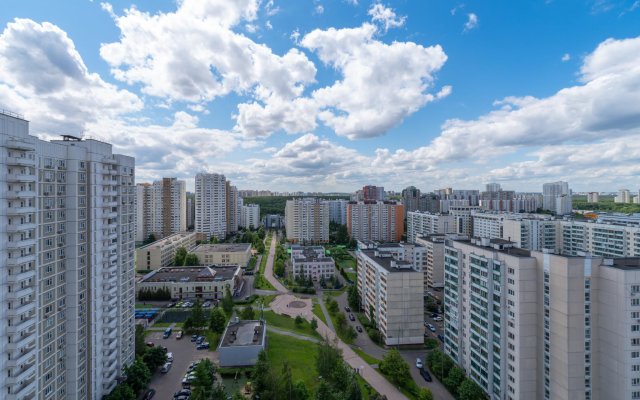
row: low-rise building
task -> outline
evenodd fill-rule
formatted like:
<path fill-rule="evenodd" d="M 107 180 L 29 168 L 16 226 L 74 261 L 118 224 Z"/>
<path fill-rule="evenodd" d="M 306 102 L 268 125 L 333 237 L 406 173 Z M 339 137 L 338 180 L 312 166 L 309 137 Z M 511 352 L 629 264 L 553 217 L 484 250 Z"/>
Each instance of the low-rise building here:
<path fill-rule="evenodd" d="M 225 287 L 229 287 L 232 294 L 240 290 L 243 284 L 242 268 L 238 266 L 213 266 L 181 267 L 166 267 L 153 271 L 142 278 L 136 285 L 137 294 L 144 289 L 149 290 L 170 289 L 172 299 L 191 299 L 216 300 L 224 298 Z"/>
<path fill-rule="evenodd" d="M 218 348 L 219 362 L 221 367 L 238 367 L 255 365 L 258 359 L 258 354 L 266 348 L 266 322 L 261 320 L 249 320 L 241 321 L 232 319 L 229 323 L 224 332 Z"/>
<path fill-rule="evenodd" d="M 415 269 L 413 262 L 392 257 L 391 252 L 374 249 L 358 249 L 357 254 L 357 287 L 362 309 L 368 318 L 373 317 L 386 345 L 405 345 L 422 344 L 424 340 L 424 304 L 423 273 Z"/>
<path fill-rule="evenodd" d="M 225 243 L 223 244 L 200 244 L 191 252 L 197 255 L 200 265 L 218 265 L 223 266 L 234 265 L 247 266 L 251 257 L 251 243 Z"/>
<path fill-rule="evenodd" d="M 184 247 L 188 252 L 196 248 L 197 234 L 193 232 L 182 232 L 167 237 L 142 247 L 136 249 L 136 270 L 154 270 L 173 265 L 175 258 L 175 254 L 180 247 Z"/>
<path fill-rule="evenodd" d="M 309 246 L 291 245 L 291 261 L 294 278 L 301 276 L 308 279 L 310 276 L 315 282 L 322 278 L 329 279 L 335 275 L 335 262 L 333 258 L 326 256 L 324 247 L 320 246 Z"/>

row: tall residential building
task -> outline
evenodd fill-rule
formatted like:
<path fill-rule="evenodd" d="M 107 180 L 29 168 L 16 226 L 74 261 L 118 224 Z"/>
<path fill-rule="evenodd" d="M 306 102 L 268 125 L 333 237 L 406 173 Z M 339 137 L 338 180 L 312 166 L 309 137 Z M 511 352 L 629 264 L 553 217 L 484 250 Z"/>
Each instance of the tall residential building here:
<path fill-rule="evenodd" d="M 357 250 L 357 288 L 361 303 L 361 307 L 368 319 L 372 314 L 386 345 L 399 345 L 422 344 L 424 340 L 424 299 L 423 272 L 416 269 L 415 264 L 400 257 L 394 257 L 391 252 L 374 248 Z"/>
<path fill-rule="evenodd" d="M 186 182 L 173 178 L 164 178 L 160 181 L 156 181 L 150 184 L 146 183 L 136 185 L 137 201 L 137 217 L 136 242 L 144 242 L 152 233 L 158 240 L 176 233 L 186 231 L 187 225 Z"/>
<path fill-rule="evenodd" d="M 587 202 L 590 203 L 598 203 L 599 201 L 599 192 L 589 192 L 587 195 Z"/>
<path fill-rule="evenodd" d="M 347 229 L 351 238 L 362 241 L 399 242 L 404 234 L 404 206 L 395 202 L 387 201 L 365 201 L 363 202 L 349 202 L 347 209 Z"/>
<path fill-rule="evenodd" d="M 348 200 L 339 199 L 337 200 L 328 200 L 329 208 L 329 217 L 331 222 L 342 225 L 347 225 L 347 206 L 349 202 Z"/>
<path fill-rule="evenodd" d="M 206 235 L 207 237 L 214 236 L 220 239 L 225 239 L 227 231 L 226 182 L 225 176 L 221 174 L 209 173 L 198 173 L 195 179 L 195 231 Z"/>
<path fill-rule="evenodd" d="M 498 183 L 487 183 L 485 186 L 485 191 L 488 192 L 497 192 L 502 191 L 501 185 Z"/>
<path fill-rule="evenodd" d="M 456 225 L 454 216 L 447 214 L 423 212 L 409 212 L 407 215 L 407 241 L 410 243 L 414 243 L 417 235 L 426 235 L 442 233 L 456 233 Z"/>
<path fill-rule="evenodd" d="M 246 205 L 242 205 L 241 208 L 240 219 L 239 226 L 245 228 L 250 228 L 257 229 L 260 225 L 260 206 L 257 204 L 248 204 Z"/>
<path fill-rule="evenodd" d="M 445 234 L 431 234 L 426 236 L 418 235 L 416 238 L 415 243 L 425 248 L 425 267 L 423 268 L 425 292 L 432 288 L 444 288 L 444 250 Z"/>
<path fill-rule="evenodd" d="M 134 158 L 113 154 L 111 144 L 69 136 L 48 143 L 28 134 L 28 122 L 18 115 L 2 111 L 0 118 L 0 256 L 2 272 L 0 349 L 3 361 L 0 365 L 0 385 L 5 399 L 45 398 L 60 399 L 99 399 L 112 390 L 124 367 L 134 360 L 134 266 L 135 210 Z"/>
<path fill-rule="evenodd" d="M 463 205 L 451 205 L 448 210 L 449 214 L 455 218 L 455 222 L 456 228 L 455 233 L 464 235 L 471 236 L 473 231 L 473 224 L 472 213 L 473 213 L 479 210 L 479 206 Z"/>
<path fill-rule="evenodd" d="M 482 209 L 492 211 L 499 211 L 516 212 L 521 211 L 515 207 L 519 207 L 519 202 L 514 201 L 516 197 L 515 191 L 504 191 L 500 189 L 489 191 L 489 190 L 480 193 L 480 197 L 479 204 Z"/>
<path fill-rule="evenodd" d="M 195 197 L 193 193 L 187 192 L 186 205 L 187 203 L 187 230 L 190 230 L 194 228 L 195 224 Z"/>
<path fill-rule="evenodd" d="M 504 240 L 447 238 L 445 248 L 445 350 L 492 399 L 627 399 L 640 398 L 640 355 L 640 325 L 637 318 L 640 311 L 640 258 L 605 259 L 593 256 L 564 256 L 543 252 L 532 252 L 514 247 L 512 243 Z"/>
<path fill-rule="evenodd" d="M 238 191 L 236 187 L 231 185 L 231 181 L 226 181 L 226 198 L 225 202 L 226 214 L 226 220 L 227 226 L 226 231 L 226 235 L 233 234 L 238 231 L 238 227 L 240 216 L 241 209 L 240 208 L 241 199 L 238 195 Z"/>
<path fill-rule="evenodd" d="M 543 184 L 543 209 L 554 212 L 557 215 L 564 215 L 572 213 L 572 196 L 567 182 L 559 181 L 557 182 L 547 183 Z"/>
<path fill-rule="evenodd" d="M 325 243 L 329 241 L 329 206 L 327 202 L 316 198 L 297 198 L 292 200 L 287 200 L 285 208 L 285 226 L 287 239 L 294 243 Z"/>
<path fill-rule="evenodd" d="M 632 199 L 631 192 L 627 189 L 619 189 L 618 191 L 618 195 L 614 197 L 614 202 L 617 203 L 632 203 Z"/>
<path fill-rule="evenodd" d="M 402 195 L 404 207 L 405 217 L 407 212 L 414 211 L 424 211 L 424 209 L 421 209 L 420 204 L 421 193 L 420 190 L 413 186 L 409 186 L 402 191 Z"/>
<path fill-rule="evenodd" d="M 386 198 L 384 188 L 379 186 L 368 185 L 363 187 L 362 192 L 362 198 L 361 200 L 365 201 L 369 200 L 374 201 L 384 201 Z"/>
<path fill-rule="evenodd" d="M 532 216 L 522 216 L 519 218 L 512 218 L 518 215 L 511 215 L 504 220 L 502 230 L 502 234 L 501 238 L 515 243 L 515 246 L 526 250 L 541 251 L 545 249 L 552 250 L 559 248 L 558 237 L 559 227 L 558 222 L 551 217 L 547 216 L 539 216 L 535 218 Z"/>

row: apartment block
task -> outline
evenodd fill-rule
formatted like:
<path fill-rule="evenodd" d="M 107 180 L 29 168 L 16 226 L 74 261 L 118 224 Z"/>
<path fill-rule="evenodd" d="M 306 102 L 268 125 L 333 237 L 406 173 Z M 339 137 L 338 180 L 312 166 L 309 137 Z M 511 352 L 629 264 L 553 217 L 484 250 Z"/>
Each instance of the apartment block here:
<path fill-rule="evenodd" d="M 447 214 L 424 212 L 407 212 L 407 241 L 413 244 L 417 235 L 423 235 L 452 233 L 456 233 L 456 227 L 455 218 L 451 215 Z"/>
<path fill-rule="evenodd" d="M 543 209 L 551 211 L 558 215 L 564 215 L 572 213 L 572 195 L 567 182 L 559 181 L 557 182 L 547 183 L 543 184 Z"/>
<path fill-rule="evenodd" d="M 327 243 L 329 240 L 329 206 L 327 202 L 316 198 L 298 198 L 291 200 L 287 200 L 285 210 L 285 225 L 287 238 L 290 242 L 297 243 Z"/>
<path fill-rule="evenodd" d="M 342 225 L 347 225 L 347 209 L 349 201 L 345 200 L 337 199 L 339 200 L 328 200 L 329 208 L 329 218 L 331 222 Z"/>
<path fill-rule="evenodd" d="M 194 229 L 195 223 L 195 198 L 193 193 L 188 192 L 186 201 L 187 207 L 187 230 L 189 230 Z"/>
<path fill-rule="evenodd" d="M 291 264 L 294 277 L 299 277 L 310 278 L 316 282 L 322 279 L 329 279 L 336 274 L 335 262 L 333 258 L 326 256 L 324 247 L 320 246 L 309 246 L 291 245 Z"/>
<path fill-rule="evenodd" d="M 225 239 L 227 231 L 227 220 L 226 181 L 225 176 L 221 174 L 205 173 L 198 173 L 195 178 L 195 231 L 203 234 L 209 237 L 214 236 L 219 239 Z"/>
<path fill-rule="evenodd" d="M 136 242 L 143 242 L 152 234 L 159 239 L 187 230 L 187 215 L 186 182 L 174 178 L 163 178 L 162 180 L 151 183 L 136 184 L 137 206 L 136 220 L 137 218 Z"/>
<path fill-rule="evenodd" d="M 558 241 L 559 222 L 553 218 L 548 216 L 537 217 L 524 215 L 512 215 L 503 221 L 502 234 L 502 239 L 514 242 L 517 247 L 529 250 L 538 251 L 542 251 L 545 249 L 558 249 L 560 245 Z"/>
<path fill-rule="evenodd" d="M 389 201 L 365 201 L 361 202 L 350 202 L 347 206 L 347 229 L 350 237 L 356 240 L 365 241 L 398 242 L 401 240 L 404 233 L 404 205 Z"/>
<path fill-rule="evenodd" d="M 150 290 L 169 289 L 172 299 L 189 299 L 218 300 L 224 297 L 225 289 L 228 285 L 233 296 L 241 288 L 243 280 L 243 269 L 239 266 L 220 266 L 213 265 L 209 266 L 185 267 L 166 267 L 151 272 L 143 277 L 136 286 L 138 292 L 143 289 Z"/>
<path fill-rule="evenodd" d="M 473 222 L 472 213 L 473 213 L 479 210 L 479 206 L 467 205 L 451 205 L 448 210 L 449 214 L 455 218 L 455 233 L 464 235 L 471 236 L 473 231 Z"/>
<path fill-rule="evenodd" d="M 168 267 L 174 264 L 176 252 L 180 247 L 184 247 L 190 253 L 196 246 L 198 235 L 194 232 L 181 232 L 136 249 L 136 270 L 155 270 L 161 268 Z"/>
<path fill-rule="evenodd" d="M 405 216 L 407 212 L 414 211 L 423 211 L 420 206 L 420 202 L 421 194 L 420 190 L 413 186 L 410 186 L 402 190 L 402 196 L 404 208 Z"/>
<path fill-rule="evenodd" d="M 508 218 L 508 214 L 502 213 L 478 212 L 472 212 L 473 226 L 472 237 L 498 238 L 502 238 L 503 234 L 503 228 L 504 220 Z"/>
<path fill-rule="evenodd" d="M 613 223 L 613 221 L 607 223 L 599 222 L 575 221 L 558 221 L 558 249 L 561 254 L 570 255 L 578 255 L 585 252 L 591 254 L 611 258 L 635 257 L 640 256 L 640 227 L 625 223 Z"/>
<path fill-rule="evenodd" d="M 230 181 L 226 181 L 226 198 L 225 202 L 226 220 L 227 226 L 226 231 L 226 235 L 235 234 L 238 230 L 238 228 L 241 210 L 241 205 L 242 199 L 239 197 L 237 188 L 231 185 Z"/>
<path fill-rule="evenodd" d="M 413 262 L 394 258 L 390 252 L 377 249 L 367 249 L 357 250 L 357 289 L 365 315 L 370 318 L 369 310 L 373 310 L 373 317 L 378 327 L 386 345 L 405 345 L 422 344 L 424 340 L 424 303 L 423 272 L 415 269 Z"/>
<path fill-rule="evenodd" d="M 378 186 L 368 185 L 363 187 L 362 192 L 362 196 L 361 201 L 382 201 L 386 200 L 385 194 L 384 187 Z"/>
<path fill-rule="evenodd" d="M 134 158 L 113 154 L 111 144 L 68 136 L 48 142 L 29 135 L 28 121 L 16 114 L 3 111 L 0 115 L 0 209 L 0 255 L 4 268 L 2 283 L 5 288 L 0 295 L 2 306 L 0 348 L 3 353 L 0 374 L 3 398 L 12 399 L 50 398 L 55 399 L 89 399 L 100 398 L 111 391 L 122 371 L 134 359 L 134 251 L 136 202 Z"/>
<path fill-rule="evenodd" d="M 418 235 L 416 238 L 415 243 L 425 248 L 425 265 L 423 269 L 424 279 L 424 284 L 425 292 L 432 288 L 444 288 L 444 252 L 445 234 L 431 234 L 424 236 Z"/>
<path fill-rule="evenodd" d="M 216 265 L 223 266 L 238 265 L 243 267 L 247 266 L 252 255 L 252 247 L 250 243 L 226 243 L 222 244 L 200 244 L 193 249 L 192 253 L 196 254 L 201 265 Z"/>
<path fill-rule="evenodd" d="M 239 227 L 250 229 L 249 228 L 257 229 L 260 225 L 260 206 L 257 204 L 249 204 L 245 205 L 242 205 L 240 209 L 240 214 Z"/>
<path fill-rule="evenodd" d="M 587 195 L 587 202 L 590 203 L 598 203 L 599 201 L 599 192 L 589 192 Z"/>

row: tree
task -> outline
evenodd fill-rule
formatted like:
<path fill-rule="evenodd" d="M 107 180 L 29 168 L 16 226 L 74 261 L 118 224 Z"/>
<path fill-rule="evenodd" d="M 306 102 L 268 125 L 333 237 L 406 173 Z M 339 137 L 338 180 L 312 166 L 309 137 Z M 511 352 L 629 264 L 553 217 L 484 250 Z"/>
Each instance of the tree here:
<path fill-rule="evenodd" d="M 465 378 L 458 388 L 458 400 L 484 400 L 486 397 L 481 387 L 469 378 Z"/>
<path fill-rule="evenodd" d="M 228 284 L 225 287 L 225 292 L 224 296 L 222 300 L 222 307 L 225 312 L 227 315 L 231 315 L 232 312 L 234 307 L 234 304 L 231 292 Z"/>
<path fill-rule="evenodd" d="M 199 362 L 195 370 L 195 378 L 192 383 L 192 400 L 208 400 L 213 397 L 214 387 L 214 381 L 215 367 L 209 359 L 205 358 Z"/>
<path fill-rule="evenodd" d="M 277 389 L 277 379 L 273 372 L 265 351 L 264 350 L 259 353 L 258 358 L 253 370 L 253 382 L 255 394 L 259 395 L 261 400 L 279 400 Z"/>
<path fill-rule="evenodd" d="M 313 318 L 310 323 L 311 329 L 315 331 L 317 329 L 318 325 L 317 320 L 314 318 Z"/>
<path fill-rule="evenodd" d="M 360 310 L 360 301 L 356 286 L 354 285 L 348 287 L 348 302 L 350 307 L 355 310 Z"/>
<path fill-rule="evenodd" d="M 191 318 L 193 328 L 199 330 L 200 330 L 206 326 L 206 318 L 204 314 L 200 300 L 197 298 L 191 310 L 190 318 Z"/>
<path fill-rule="evenodd" d="M 136 395 L 131 387 L 127 383 L 123 383 L 116 386 L 109 395 L 105 396 L 103 400 L 136 400 Z"/>
<path fill-rule="evenodd" d="M 438 379 L 442 380 L 447 377 L 447 376 L 454 365 L 453 361 L 445 354 L 439 350 L 434 350 L 428 355 L 427 359 L 427 363 L 430 369 Z"/>
<path fill-rule="evenodd" d="M 142 357 L 142 359 L 152 374 L 156 369 L 166 363 L 167 359 L 167 351 L 164 347 L 156 346 L 147 350 Z"/>
<path fill-rule="evenodd" d="M 378 328 L 377 327 L 375 316 L 374 308 L 371 304 L 369 307 L 369 318 L 371 323 L 374 328 Z"/>
<path fill-rule="evenodd" d="M 316 390 L 315 400 L 338 400 L 338 397 L 334 394 L 332 389 L 331 387 L 326 381 L 322 380 L 319 385 L 317 391 Z"/>
<path fill-rule="evenodd" d="M 397 349 L 394 348 L 385 354 L 380 364 L 380 371 L 390 378 L 391 382 L 399 386 L 404 386 L 406 382 L 410 377 L 410 367 L 404 360 Z"/>
<path fill-rule="evenodd" d="M 444 384 L 451 393 L 455 396 L 457 395 L 458 388 L 465 379 L 465 375 L 464 371 L 460 368 L 455 365 L 448 373 L 446 378 L 442 379 Z"/>
<path fill-rule="evenodd" d="M 293 400 L 308 400 L 309 398 L 309 392 L 304 381 L 300 380 L 298 380 L 295 384 L 293 390 L 293 394 L 291 398 Z"/>
<path fill-rule="evenodd" d="M 135 327 L 135 350 L 136 356 L 142 356 L 145 352 L 147 348 L 145 343 L 144 328 L 143 326 L 136 324 Z"/>
<path fill-rule="evenodd" d="M 199 264 L 199 260 L 196 254 L 190 253 L 188 253 L 185 258 L 184 265 L 187 266 L 198 266 Z"/>
<path fill-rule="evenodd" d="M 331 343 L 326 339 L 318 344 L 316 360 L 316 368 L 319 376 L 325 378 L 330 377 L 335 370 L 339 362 L 342 362 L 342 355 L 340 350 L 337 346 L 337 343 Z"/>
<path fill-rule="evenodd" d="M 218 238 L 214 235 L 212 235 L 210 239 L 210 243 L 213 244 L 218 244 L 219 242 Z"/>
<path fill-rule="evenodd" d="M 295 319 L 295 323 L 297 326 L 301 325 L 304 321 L 304 319 L 299 315 L 297 315 Z"/>
<path fill-rule="evenodd" d="M 212 331 L 219 334 L 223 332 L 225 328 L 226 322 L 226 317 L 222 311 L 219 307 L 215 307 L 211 312 L 209 327 Z"/>
<path fill-rule="evenodd" d="M 185 247 L 179 247 L 176 251 L 174 262 L 175 267 L 176 266 L 183 266 L 187 255 L 187 251 Z"/>
<path fill-rule="evenodd" d="M 135 361 L 129 366 L 125 367 L 125 374 L 127 378 L 126 382 L 136 394 L 145 389 L 150 381 L 151 377 L 151 373 L 148 367 L 140 357 L 136 357 Z"/>
<path fill-rule="evenodd" d="M 255 318 L 255 312 L 251 306 L 246 306 L 241 312 L 241 319 L 244 320 L 254 320 Z"/>
<path fill-rule="evenodd" d="M 433 400 L 433 395 L 431 391 L 427 388 L 421 388 L 418 393 L 417 396 L 417 400 Z"/>
<path fill-rule="evenodd" d="M 187 317 L 183 323 L 183 330 L 186 332 L 192 332 L 194 325 L 193 326 L 193 321 L 191 317 Z"/>
<path fill-rule="evenodd" d="M 362 400 L 363 396 L 360 386 L 354 374 L 350 372 L 350 381 L 347 387 L 346 394 L 344 397 L 345 400 Z"/>
<path fill-rule="evenodd" d="M 282 399 L 292 399 L 294 394 L 294 388 L 291 369 L 287 360 L 286 359 L 283 363 L 282 373 L 278 380 L 279 384 L 278 391 Z"/>
<path fill-rule="evenodd" d="M 155 235 L 152 233 L 147 237 L 148 238 L 144 240 L 143 245 L 146 245 L 155 242 L 157 240 Z"/>
<path fill-rule="evenodd" d="M 280 277 L 283 277 L 285 273 L 285 265 L 283 261 L 279 259 L 275 261 L 274 270 L 274 274 Z"/>

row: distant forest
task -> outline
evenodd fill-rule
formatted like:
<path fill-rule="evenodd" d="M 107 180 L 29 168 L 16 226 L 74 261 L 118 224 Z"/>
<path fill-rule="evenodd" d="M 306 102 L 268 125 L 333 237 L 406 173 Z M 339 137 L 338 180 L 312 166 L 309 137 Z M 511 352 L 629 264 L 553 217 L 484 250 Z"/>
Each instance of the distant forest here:
<path fill-rule="evenodd" d="M 585 210 L 609 212 L 632 213 L 640 213 L 640 204 L 618 203 L 614 203 L 614 196 L 599 196 L 599 203 L 587 203 L 587 196 L 578 196 L 574 195 L 572 199 L 573 201 L 573 209 L 578 210 Z"/>
<path fill-rule="evenodd" d="M 247 197 L 243 198 L 244 204 L 258 204 L 260 207 L 260 218 L 268 214 L 277 214 L 284 215 L 286 203 L 286 201 L 301 196 L 258 196 L 254 197 Z M 348 200 L 350 196 L 322 196 L 321 199 L 344 199 Z"/>

